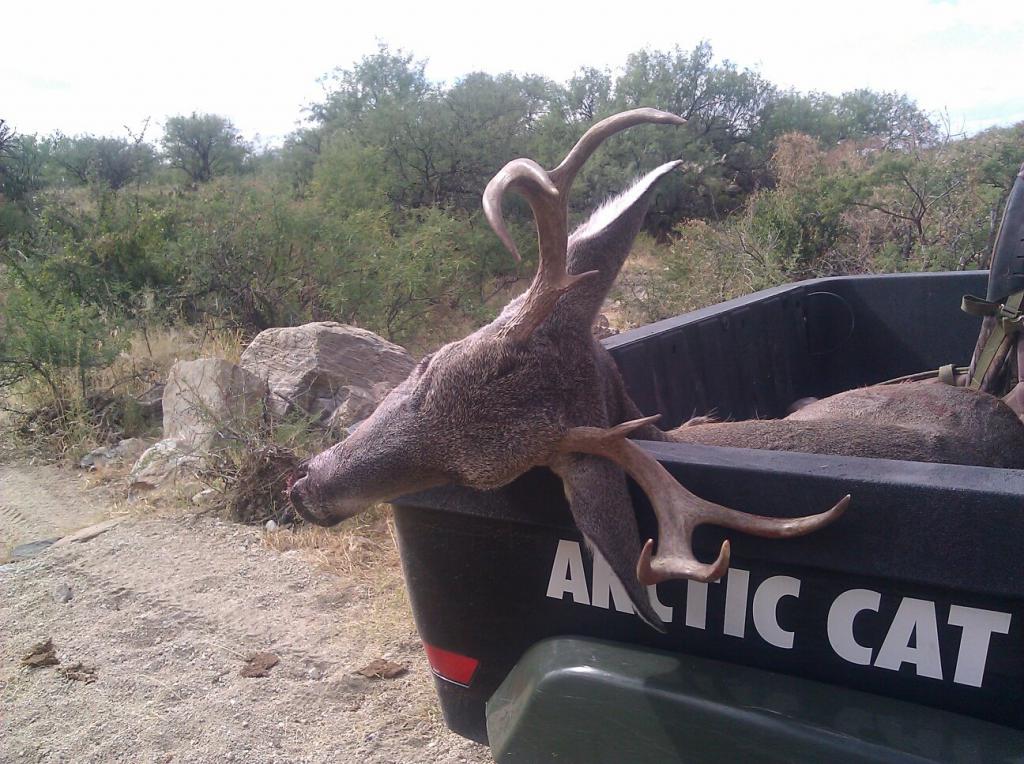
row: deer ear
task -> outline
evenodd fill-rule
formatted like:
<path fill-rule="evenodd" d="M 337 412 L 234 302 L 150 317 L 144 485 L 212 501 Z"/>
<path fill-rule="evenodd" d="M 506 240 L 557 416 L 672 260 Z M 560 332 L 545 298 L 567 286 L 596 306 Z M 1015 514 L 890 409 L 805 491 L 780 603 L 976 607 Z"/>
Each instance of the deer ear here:
<path fill-rule="evenodd" d="M 578 318 L 590 320 L 599 308 L 631 249 L 648 209 L 652 192 L 658 181 L 684 162 L 674 161 L 660 166 L 643 177 L 622 194 L 608 201 L 592 214 L 590 218 L 576 229 L 569 238 L 567 254 L 567 271 L 573 275 L 596 270 L 597 275 L 587 279 L 566 296 L 572 307 L 567 304 L 566 309 L 579 314 Z"/>
<path fill-rule="evenodd" d="M 624 473 L 617 465 L 601 457 L 567 453 L 550 466 L 563 480 L 564 488 L 574 520 L 590 546 L 603 556 L 614 574 L 622 584 L 636 611 L 645 622 L 660 632 L 665 633 L 667 628 L 652 607 L 647 590 L 637 579 L 636 568 L 641 551 L 639 533 L 631 500 L 628 492 Z"/>
<path fill-rule="evenodd" d="M 637 181 L 626 191 L 602 204 L 591 216 L 572 233 L 569 243 L 580 243 L 585 240 L 596 239 L 610 239 L 614 240 L 627 239 L 630 245 L 638 232 L 649 205 L 651 192 L 658 182 L 670 172 L 684 163 L 681 159 L 662 165 L 648 173 Z"/>

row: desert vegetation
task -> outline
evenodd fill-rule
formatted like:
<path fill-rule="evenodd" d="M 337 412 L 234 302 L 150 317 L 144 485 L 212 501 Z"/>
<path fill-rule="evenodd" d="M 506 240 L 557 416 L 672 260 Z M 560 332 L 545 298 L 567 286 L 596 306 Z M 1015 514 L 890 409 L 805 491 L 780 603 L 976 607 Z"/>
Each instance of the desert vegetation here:
<path fill-rule="evenodd" d="M 52 451 L 77 454 L 107 440 L 144 433 L 151 426 L 139 398 L 176 361 L 208 354 L 235 360 L 247 340 L 266 328 L 329 319 L 362 327 L 424 353 L 489 318 L 533 274 L 533 235 L 526 205 L 511 206 L 507 213 L 525 262 L 513 263 L 481 216 L 479 194 L 493 173 L 514 156 L 533 156 L 552 163 L 597 119 L 627 108 L 652 106 L 683 115 L 689 124 L 678 130 L 640 128 L 618 137 L 593 158 L 577 181 L 573 202 L 576 219 L 646 169 L 681 156 L 691 168 L 666 180 L 608 313 L 614 328 L 654 320 L 785 281 L 827 274 L 984 267 L 1016 169 L 1024 159 L 1024 123 L 968 136 L 900 94 L 862 90 L 836 95 L 783 91 L 755 72 L 715 59 L 709 43 L 690 50 L 638 51 L 615 72 L 585 69 L 563 84 L 530 74 L 468 74 L 452 83 L 431 82 L 416 56 L 387 48 L 324 77 L 324 97 L 303 113 L 301 126 L 279 146 L 256 148 L 223 115 L 187 114 L 170 117 L 162 127 L 116 136 L 22 134 L 13 123 L 0 122 L 0 390 L 10 432 Z"/>

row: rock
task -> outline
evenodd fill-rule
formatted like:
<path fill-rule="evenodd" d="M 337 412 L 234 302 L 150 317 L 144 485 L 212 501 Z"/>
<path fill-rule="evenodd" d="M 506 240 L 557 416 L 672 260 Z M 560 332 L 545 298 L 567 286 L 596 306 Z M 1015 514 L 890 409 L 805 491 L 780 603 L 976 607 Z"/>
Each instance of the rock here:
<path fill-rule="evenodd" d="M 152 386 L 150 389 L 136 397 L 136 402 L 140 409 L 140 413 L 149 421 L 154 421 L 159 420 L 162 415 L 163 395 L 165 384 L 159 383 Z"/>
<path fill-rule="evenodd" d="M 53 538 L 26 543 L 16 546 L 10 551 L 9 558 L 11 562 L 26 560 L 31 558 L 37 555 L 55 543 L 58 539 Z"/>
<path fill-rule="evenodd" d="M 149 446 L 151 443 L 141 438 L 134 437 L 119 441 L 115 449 L 119 459 L 126 461 L 135 461 Z"/>
<path fill-rule="evenodd" d="M 251 655 L 247 660 L 247 664 L 240 671 L 241 676 L 249 678 L 261 678 L 268 677 L 272 668 L 278 664 L 280 660 L 278 656 L 272 653 L 266 652 L 261 652 Z"/>
<path fill-rule="evenodd" d="M 599 314 L 592 326 L 592 334 L 594 338 L 599 340 L 619 334 L 619 330 L 612 327 L 606 314 Z"/>
<path fill-rule="evenodd" d="M 369 391 L 362 388 L 354 387 L 350 388 L 349 396 L 337 407 L 327 420 L 328 427 L 340 433 L 350 434 L 356 424 L 370 416 L 379 404 L 394 387 L 387 383 L 378 383 Z"/>
<path fill-rule="evenodd" d="M 212 488 L 207 488 L 197 493 L 191 497 L 191 503 L 196 506 L 204 506 L 210 503 L 213 499 L 216 493 L 216 490 Z"/>
<path fill-rule="evenodd" d="M 400 664 L 381 658 L 377 658 L 372 661 L 366 666 L 360 669 L 356 672 L 368 678 L 385 679 L 391 679 L 402 675 L 407 672 L 407 668 Z"/>
<path fill-rule="evenodd" d="M 155 488 L 168 481 L 175 481 L 187 474 L 196 470 L 203 466 L 200 456 L 184 448 L 175 439 L 165 439 L 157 443 L 145 451 L 138 459 L 128 476 L 129 488 L 134 489 L 148 489 Z"/>
<path fill-rule="evenodd" d="M 318 322 L 296 327 L 267 329 L 258 335 L 241 356 L 241 366 L 266 381 L 270 391 L 269 406 L 271 412 L 279 416 L 296 409 L 341 427 L 368 416 L 389 391 L 405 379 L 415 366 L 415 361 L 405 349 L 363 329 L 334 322 Z"/>
<path fill-rule="evenodd" d="M 272 519 L 266 522 L 265 526 L 265 530 L 269 532 L 273 532 L 277 530 L 278 526 L 276 522 Z"/>
<path fill-rule="evenodd" d="M 78 466 L 82 469 L 95 469 L 100 466 L 104 466 L 111 462 L 117 457 L 114 449 L 110 447 L 101 447 L 89 452 L 80 459 Z"/>
<path fill-rule="evenodd" d="M 22 656 L 21 661 L 22 665 L 32 668 L 38 668 L 55 665 L 59 665 L 60 661 L 56 656 L 52 638 L 47 639 L 34 645 L 30 648 L 29 652 Z"/>
<path fill-rule="evenodd" d="M 58 547 L 74 543 L 83 543 L 91 540 L 112 529 L 122 522 L 123 518 L 117 517 L 89 526 L 58 540 L 54 545 Z"/>
<path fill-rule="evenodd" d="M 146 449 L 148 445 L 146 441 L 140 438 L 122 439 L 116 446 L 98 448 L 83 456 L 79 463 L 79 467 L 83 469 L 95 469 L 109 464 L 136 460 Z"/>
<path fill-rule="evenodd" d="M 185 450 L 208 448 L 217 439 L 219 431 L 244 424 L 245 418 L 254 414 L 266 395 L 266 385 L 262 379 L 243 368 L 222 359 L 200 359 L 192 361 L 178 362 L 172 367 L 163 395 L 163 438 L 175 440 Z"/>
<path fill-rule="evenodd" d="M 67 584 L 62 582 L 55 589 L 53 597 L 55 602 L 63 604 L 69 602 L 73 597 L 73 593 L 71 589 Z"/>

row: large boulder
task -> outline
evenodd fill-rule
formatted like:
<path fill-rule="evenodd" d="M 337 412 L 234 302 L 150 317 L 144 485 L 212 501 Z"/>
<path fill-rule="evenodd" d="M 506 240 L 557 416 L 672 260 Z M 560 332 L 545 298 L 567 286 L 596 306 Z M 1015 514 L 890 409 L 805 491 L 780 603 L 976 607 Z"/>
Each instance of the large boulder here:
<path fill-rule="evenodd" d="M 317 322 L 295 327 L 267 329 L 258 335 L 241 356 L 241 367 L 266 380 L 270 392 L 268 408 L 275 414 L 282 415 L 292 410 L 300 410 L 341 429 L 369 415 L 380 401 L 414 369 L 415 361 L 405 349 L 363 329 L 334 322 Z"/>
<path fill-rule="evenodd" d="M 257 412 L 266 395 L 266 385 L 261 378 L 235 364 L 222 359 L 210 358 L 176 363 L 171 369 L 163 394 L 163 437 L 174 441 L 185 450 L 206 449 L 216 440 L 220 431 L 241 426 Z"/>

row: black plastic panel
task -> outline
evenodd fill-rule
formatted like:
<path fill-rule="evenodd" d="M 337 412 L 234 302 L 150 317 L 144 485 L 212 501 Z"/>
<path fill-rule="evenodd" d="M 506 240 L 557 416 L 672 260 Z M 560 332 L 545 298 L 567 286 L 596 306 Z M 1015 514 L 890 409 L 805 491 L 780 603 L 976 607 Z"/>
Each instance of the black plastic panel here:
<path fill-rule="evenodd" d="M 403 499 L 396 513 L 404 567 L 417 623 L 426 642 L 481 660 L 479 672 L 469 689 L 437 682 L 448 725 L 471 738 L 485 739 L 483 704 L 528 647 L 548 636 L 581 635 L 693 654 L 823 681 L 940 708 L 1024 729 L 1024 569 L 1020 564 L 1024 522 L 1024 471 L 672 444 L 644 444 L 684 485 L 705 498 L 756 513 L 786 517 L 822 511 L 848 492 L 854 497 L 850 510 L 837 524 L 808 538 L 772 542 L 732 534 L 735 587 L 746 572 L 748 595 L 743 602 L 744 637 L 723 622 L 729 580 L 708 586 L 705 629 L 687 623 L 689 584 L 671 581 L 658 587 L 659 600 L 674 611 L 668 635 L 659 635 L 630 612 L 618 612 L 612 596 L 595 596 L 594 569 L 569 515 L 558 479 L 539 469 L 497 492 L 443 489 Z M 667 414 L 668 425 L 712 409 L 734 418 L 780 415 L 794 398 L 822 395 L 951 362 L 966 363 L 978 329 L 977 320 L 959 314 L 960 295 L 984 293 L 984 273 L 825 279 L 773 290 L 621 335 L 607 342 L 642 410 Z M 857 615 L 851 638 L 872 653 L 867 666 L 840 657 L 826 626 L 839 595 L 855 589 L 878 593 L 878 606 Z M 791 649 L 771 644 L 754 625 L 753 599 L 763 582 L 777 575 L 799 580 L 800 596 L 781 598 L 774 614 L 780 627 L 795 635 Z M 575 545 L 581 556 L 586 602 L 547 596 L 559 552 Z M 981 647 L 962 648 L 964 611 L 1009 621 L 1006 632 L 992 630 L 984 647 L 981 687 L 965 681 Z M 936 654 L 889 669 L 876 663 L 888 638 L 888 661 L 910 614 L 917 613 L 913 633 L 902 638 L 905 652 L 934 646 Z M 698 555 L 712 560 L 725 532 L 702 527 L 695 538 Z M 642 533 L 654 535 L 655 529 L 644 495 L 634 491 Z"/>
<path fill-rule="evenodd" d="M 772 418 L 782 416 L 793 401 L 806 396 L 818 397 L 947 364 L 967 365 L 977 336 L 980 321 L 958 310 L 964 293 L 984 294 L 986 272 L 971 272 L 827 278 L 780 287 L 618 335 L 605 341 L 620 367 L 631 395 L 645 413 L 663 413 L 662 426 L 673 426 L 693 416 L 713 412 L 724 419 Z"/>

